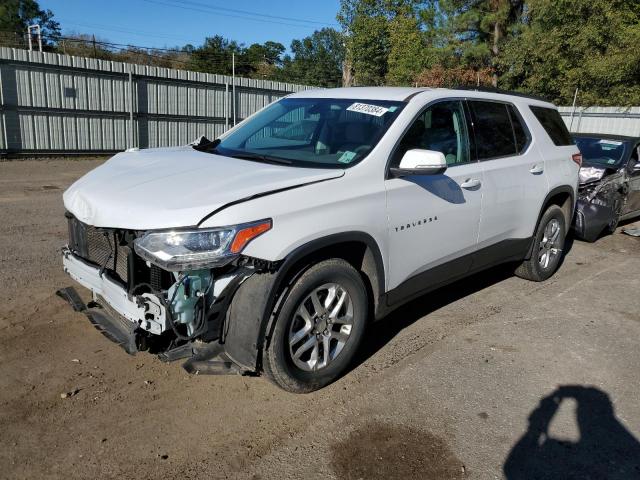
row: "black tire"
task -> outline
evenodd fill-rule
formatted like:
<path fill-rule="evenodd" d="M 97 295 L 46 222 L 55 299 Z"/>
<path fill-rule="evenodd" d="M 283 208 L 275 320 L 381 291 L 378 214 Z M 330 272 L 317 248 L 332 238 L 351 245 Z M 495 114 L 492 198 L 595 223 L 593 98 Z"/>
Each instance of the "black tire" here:
<path fill-rule="evenodd" d="M 324 387 L 340 376 L 349 365 L 362 340 L 368 313 L 368 303 L 367 292 L 361 276 L 349 263 L 341 259 L 329 259 L 312 266 L 298 278 L 289 291 L 275 320 L 273 331 L 263 356 L 263 367 L 265 375 L 280 388 L 293 393 L 308 393 Z M 296 312 L 309 296 L 317 289 L 328 283 L 336 283 L 347 292 L 350 298 L 352 307 L 352 323 L 351 330 L 339 353 L 323 367 L 313 371 L 307 371 L 295 365 L 289 344 L 289 340 L 292 324 L 296 318 Z"/>
<path fill-rule="evenodd" d="M 532 281 L 540 282 L 548 279 L 554 274 L 560 264 L 566 236 L 566 222 L 564 214 L 561 208 L 556 205 L 550 205 L 542 216 L 539 223 L 534 236 L 534 241 L 531 258 L 522 262 L 518 267 L 515 272 L 518 277 Z M 549 263 L 545 267 L 540 260 L 540 256 L 543 249 L 543 240 L 545 236 L 545 230 L 550 223 L 556 221 L 560 228 L 557 239 L 553 242 L 555 247 L 560 251 L 550 259 Z"/>

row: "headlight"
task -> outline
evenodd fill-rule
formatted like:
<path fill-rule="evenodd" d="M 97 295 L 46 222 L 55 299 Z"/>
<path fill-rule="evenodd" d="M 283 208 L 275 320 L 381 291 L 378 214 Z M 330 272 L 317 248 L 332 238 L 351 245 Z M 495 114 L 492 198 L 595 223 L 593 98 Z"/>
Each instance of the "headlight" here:
<path fill-rule="evenodd" d="M 594 181 L 600 180 L 603 176 L 606 170 L 602 168 L 592 167 L 582 167 L 579 171 L 579 180 L 582 184 Z"/>
<path fill-rule="evenodd" d="M 137 254 L 146 260 L 169 271 L 181 271 L 215 267 L 223 265 L 236 258 L 249 242 L 263 233 L 271 229 L 273 223 L 269 219 L 256 222 L 228 227 L 204 229 L 159 231 L 152 231 L 147 233 L 135 240 L 134 247 Z"/>

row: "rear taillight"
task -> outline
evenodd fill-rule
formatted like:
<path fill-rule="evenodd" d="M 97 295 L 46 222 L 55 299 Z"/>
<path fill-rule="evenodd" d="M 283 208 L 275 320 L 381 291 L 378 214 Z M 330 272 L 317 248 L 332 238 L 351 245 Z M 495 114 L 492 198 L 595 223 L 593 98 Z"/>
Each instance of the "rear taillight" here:
<path fill-rule="evenodd" d="M 582 164 L 582 154 L 578 153 L 572 155 L 572 159 L 580 168 Z"/>

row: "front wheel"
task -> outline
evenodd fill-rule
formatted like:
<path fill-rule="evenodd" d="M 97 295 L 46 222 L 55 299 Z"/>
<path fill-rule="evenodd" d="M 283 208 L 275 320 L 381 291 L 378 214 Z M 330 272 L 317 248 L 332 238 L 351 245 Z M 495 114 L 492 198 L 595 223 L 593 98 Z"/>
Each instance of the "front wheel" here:
<path fill-rule="evenodd" d="M 367 290 L 359 273 L 347 262 L 341 259 L 329 259 L 310 267 L 295 283 L 287 295 L 277 316 L 273 333 L 265 350 L 263 361 L 264 372 L 268 378 L 281 388 L 294 393 L 306 393 L 322 388 L 337 378 L 347 367 L 355 354 L 363 336 L 368 312 Z"/>
<path fill-rule="evenodd" d="M 534 237 L 534 243 L 531 258 L 525 261 L 516 269 L 515 274 L 522 278 L 533 281 L 544 281 L 553 275 L 559 266 L 565 241 L 566 231 L 566 225 L 564 213 L 561 208 L 555 205 L 551 205 L 545 212 L 540 221 Z"/>

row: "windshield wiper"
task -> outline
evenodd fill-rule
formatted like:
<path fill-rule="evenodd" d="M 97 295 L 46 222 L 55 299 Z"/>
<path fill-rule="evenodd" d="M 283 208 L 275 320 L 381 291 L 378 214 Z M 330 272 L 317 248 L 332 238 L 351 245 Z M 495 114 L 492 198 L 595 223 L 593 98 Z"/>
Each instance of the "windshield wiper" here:
<path fill-rule="evenodd" d="M 243 152 L 241 153 L 235 153 L 229 156 L 235 158 L 256 161 L 267 163 L 283 165 L 292 165 L 292 161 L 287 159 L 249 152 Z"/>

